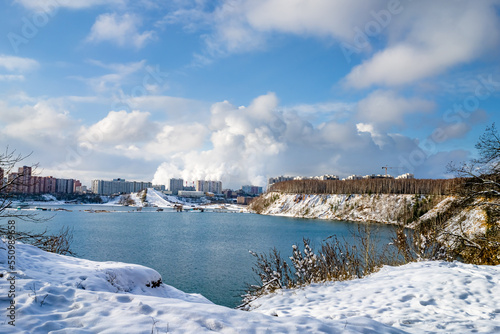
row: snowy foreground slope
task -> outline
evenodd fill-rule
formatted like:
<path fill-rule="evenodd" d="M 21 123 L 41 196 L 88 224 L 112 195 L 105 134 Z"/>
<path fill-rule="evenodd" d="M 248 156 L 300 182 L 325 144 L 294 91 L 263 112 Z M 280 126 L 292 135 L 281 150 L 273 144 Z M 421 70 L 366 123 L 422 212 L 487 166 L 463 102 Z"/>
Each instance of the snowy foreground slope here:
<path fill-rule="evenodd" d="M 429 262 L 417 263 L 397 268 L 386 267 L 380 272 L 361 280 L 314 285 L 303 289 L 282 292 L 253 301 L 253 311 L 246 312 L 215 305 L 199 295 L 187 294 L 164 284 L 154 288 L 161 276 L 152 269 L 137 265 L 112 262 L 96 262 L 47 253 L 29 245 L 16 244 L 17 274 L 14 285 L 16 296 L 15 327 L 8 325 L 7 310 L 10 300 L 6 297 L 11 286 L 7 272 L 7 255 L 5 242 L 0 241 L 0 267 L 2 274 L 0 281 L 0 333 L 199 333 L 210 332 L 233 333 L 403 333 L 446 332 L 467 333 L 478 332 L 491 333 L 500 331 L 500 267 L 483 267 L 453 263 Z"/>
<path fill-rule="evenodd" d="M 366 278 L 350 281 L 312 285 L 302 289 L 284 291 L 263 297 L 253 302 L 251 306 L 257 311 L 267 314 L 273 314 L 279 317 L 305 317 L 310 316 L 320 319 L 348 320 L 353 316 L 366 317 L 411 333 L 500 333 L 500 266 L 477 266 L 460 263 L 436 262 L 417 262 L 399 267 L 385 267 L 380 271 Z"/>

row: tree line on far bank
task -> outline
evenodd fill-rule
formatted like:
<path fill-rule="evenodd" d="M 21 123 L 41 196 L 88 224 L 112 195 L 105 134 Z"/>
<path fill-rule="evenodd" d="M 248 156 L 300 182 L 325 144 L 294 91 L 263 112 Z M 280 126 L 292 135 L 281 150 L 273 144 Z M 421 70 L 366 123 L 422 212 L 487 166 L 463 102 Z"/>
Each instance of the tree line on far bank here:
<path fill-rule="evenodd" d="M 338 180 L 295 180 L 280 182 L 272 185 L 269 190 L 275 192 L 301 194 L 411 194 L 434 195 L 450 195 L 454 193 L 457 187 L 463 183 L 463 179 L 459 178 L 449 179 L 392 179 L 381 178 L 377 179 L 347 180 L 344 181 Z"/>

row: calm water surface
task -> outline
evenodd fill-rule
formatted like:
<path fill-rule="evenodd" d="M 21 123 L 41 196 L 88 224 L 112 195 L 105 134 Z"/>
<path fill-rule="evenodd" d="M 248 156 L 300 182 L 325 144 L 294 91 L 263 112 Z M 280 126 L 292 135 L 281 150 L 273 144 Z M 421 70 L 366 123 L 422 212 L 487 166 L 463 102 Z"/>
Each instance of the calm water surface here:
<path fill-rule="evenodd" d="M 54 216 L 50 221 L 37 224 L 17 221 L 17 229 L 44 230 L 46 227 L 49 232 L 58 232 L 64 225 L 73 228 L 74 240 L 71 248 L 79 257 L 91 260 L 106 261 L 117 261 L 144 265 L 155 269 L 161 274 L 164 282 L 188 293 L 200 293 L 215 303 L 231 307 L 238 306 L 246 283 L 256 283 L 255 276 L 252 270 L 255 258 L 249 254 L 249 250 L 267 253 L 272 247 L 276 247 L 284 258 L 290 256 L 292 244 L 302 243 L 302 238 L 308 238 L 317 246 L 329 236 L 335 235 L 349 239 L 357 223 L 289 218 L 237 213 L 202 213 L 157 211 L 128 212 L 129 208 L 94 206 L 95 209 L 118 210 L 110 213 L 93 213 L 83 212 L 91 206 L 64 206 L 74 212 L 39 212 L 40 216 Z M 379 230 L 382 243 L 387 243 L 394 227 L 383 225 L 375 225 Z"/>

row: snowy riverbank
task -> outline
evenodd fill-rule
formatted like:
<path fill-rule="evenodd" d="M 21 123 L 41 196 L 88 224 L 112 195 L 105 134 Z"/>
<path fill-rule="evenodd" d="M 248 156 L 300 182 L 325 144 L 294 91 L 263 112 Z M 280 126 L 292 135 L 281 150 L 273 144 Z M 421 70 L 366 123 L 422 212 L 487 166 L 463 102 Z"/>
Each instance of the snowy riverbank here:
<path fill-rule="evenodd" d="M 415 199 L 415 195 L 396 195 L 382 194 L 378 195 L 342 194 L 337 195 L 295 194 L 285 194 L 274 192 L 270 192 L 263 195 L 263 201 L 267 201 L 267 206 L 259 213 L 269 215 L 275 215 L 293 217 L 323 219 L 384 223 L 397 224 L 405 212 L 411 206 Z"/>
<path fill-rule="evenodd" d="M 500 267 L 484 267 L 454 263 L 432 262 L 413 263 L 399 268 L 385 267 L 378 273 L 366 278 L 352 281 L 322 284 L 263 297 L 253 302 L 254 311 L 248 312 L 231 309 L 213 304 L 200 295 L 184 293 L 164 284 L 157 286 L 160 276 L 155 270 L 138 265 L 113 262 L 97 262 L 47 253 L 29 245 L 16 244 L 16 275 L 13 281 L 7 271 L 7 245 L 0 241 L 0 267 L 2 271 L 0 282 L 0 308 L 3 312 L 0 333 L 140 333 L 196 333 L 210 332 L 233 333 L 400 333 L 451 332 L 470 333 L 478 331 L 491 333 L 500 330 Z M 8 324 L 11 320 L 7 317 L 10 300 L 7 296 L 11 289 L 15 289 L 15 327 Z"/>
<path fill-rule="evenodd" d="M 57 207 L 63 208 L 68 205 L 74 206 L 75 205 L 90 206 L 94 207 L 98 206 L 109 207 L 123 207 L 125 202 L 124 198 L 130 199 L 130 203 L 127 203 L 127 207 L 140 209 L 144 207 L 157 208 L 176 211 L 179 206 L 185 210 L 202 209 L 205 211 L 226 212 L 235 213 L 248 213 L 246 206 L 229 203 L 211 203 L 208 199 L 203 198 L 196 202 L 189 201 L 184 198 L 165 194 L 152 188 L 148 188 L 144 200 L 141 197 L 141 193 L 135 193 L 120 195 L 112 197 L 102 195 L 103 203 L 76 203 L 79 201 L 64 202 L 66 201 L 58 200 L 52 195 L 46 194 L 42 195 L 45 201 L 37 201 L 29 200 L 20 202 L 14 200 L 9 209 L 15 210 L 19 208 L 35 210 L 36 207 L 41 208 L 48 208 L 53 209 Z"/>
<path fill-rule="evenodd" d="M 404 217 L 412 211 L 417 201 L 429 201 L 436 204 L 428 208 L 429 210 L 408 226 L 413 227 L 426 219 L 430 219 L 446 212 L 456 199 L 452 196 L 441 196 L 437 197 L 425 196 L 385 194 L 355 194 L 347 195 L 285 194 L 270 191 L 257 200 L 258 205 L 251 204 L 249 210 L 256 211 L 261 214 L 268 215 L 320 219 L 324 219 L 391 224 L 400 224 L 405 221 Z M 444 225 L 444 230 L 450 233 L 462 232 L 469 234 L 484 233 L 487 225 L 487 215 L 485 209 L 481 207 L 469 207 L 452 213 Z M 260 206 L 257 211 L 256 206 Z"/>

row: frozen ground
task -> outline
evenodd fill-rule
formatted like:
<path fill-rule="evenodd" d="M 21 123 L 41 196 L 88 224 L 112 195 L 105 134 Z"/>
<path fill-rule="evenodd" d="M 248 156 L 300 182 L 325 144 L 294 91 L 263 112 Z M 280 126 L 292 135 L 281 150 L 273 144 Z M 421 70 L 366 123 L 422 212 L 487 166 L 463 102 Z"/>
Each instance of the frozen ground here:
<path fill-rule="evenodd" d="M 285 291 L 253 301 L 253 311 L 248 312 L 231 309 L 213 304 L 200 295 L 184 293 L 164 284 L 154 288 L 161 277 L 155 270 L 137 265 L 112 262 L 96 262 L 46 253 L 30 245 L 16 244 L 15 310 L 15 327 L 8 325 L 7 310 L 10 300 L 7 295 L 11 288 L 7 265 L 7 245 L 0 240 L 0 291 L 1 333 L 203 333 L 207 332 L 236 333 L 470 333 L 478 332 L 489 333 L 500 332 L 500 267 L 473 266 L 456 263 L 430 262 L 416 263 L 397 268 L 385 267 L 382 271 L 364 279 L 336 283 L 318 284 L 302 289 Z"/>

